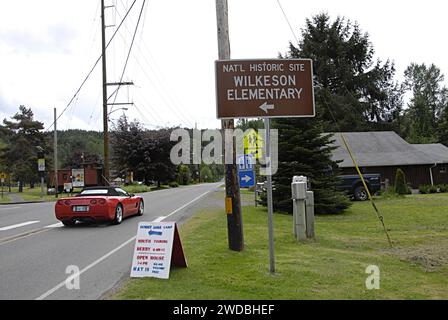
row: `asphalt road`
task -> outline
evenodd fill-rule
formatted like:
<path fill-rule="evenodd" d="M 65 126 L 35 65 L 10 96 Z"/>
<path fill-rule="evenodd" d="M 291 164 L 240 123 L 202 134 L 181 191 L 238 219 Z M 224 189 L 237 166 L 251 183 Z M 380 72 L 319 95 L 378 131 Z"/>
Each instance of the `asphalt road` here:
<path fill-rule="evenodd" d="M 0 206 L 0 299 L 99 299 L 129 276 L 137 226 L 140 221 L 185 221 L 206 199 L 219 190 L 219 184 L 202 184 L 187 187 L 151 192 L 143 195 L 145 202 L 145 214 L 141 217 L 133 217 L 124 220 L 121 225 L 78 225 L 73 228 L 63 227 L 54 216 L 54 203 L 46 203 Z M 69 290 L 66 285 L 66 280 L 72 273 L 67 268 L 75 265 L 80 271 L 80 288 Z"/>

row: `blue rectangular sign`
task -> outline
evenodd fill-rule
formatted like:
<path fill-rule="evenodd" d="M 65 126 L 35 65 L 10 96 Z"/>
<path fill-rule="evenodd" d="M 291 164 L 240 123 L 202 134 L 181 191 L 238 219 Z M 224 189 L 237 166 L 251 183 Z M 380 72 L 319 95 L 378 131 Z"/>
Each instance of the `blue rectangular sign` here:
<path fill-rule="evenodd" d="M 250 187 L 255 186 L 255 175 L 253 170 L 241 170 L 237 173 L 239 174 L 239 179 L 240 187 Z"/>

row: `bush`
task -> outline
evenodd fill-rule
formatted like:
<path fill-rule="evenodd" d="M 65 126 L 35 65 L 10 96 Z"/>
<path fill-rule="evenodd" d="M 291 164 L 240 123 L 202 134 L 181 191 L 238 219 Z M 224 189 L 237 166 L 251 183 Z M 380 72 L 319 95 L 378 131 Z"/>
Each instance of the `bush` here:
<path fill-rule="evenodd" d="M 411 193 L 409 187 L 407 186 L 404 172 L 401 169 L 397 169 L 395 179 L 395 188 L 394 186 L 395 193 L 396 193 L 400 195 L 410 194 Z"/>
<path fill-rule="evenodd" d="M 439 192 L 444 193 L 448 192 L 448 184 L 441 184 L 437 186 L 439 190 Z"/>
<path fill-rule="evenodd" d="M 150 190 L 150 188 L 148 186 L 144 185 L 140 185 L 132 184 L 134 185 L 124 186 L 123 189 L 129 193 L 133 193 L 133 194 L 149 192 Z"/>
<path fill-rule="evenodd" d="M 429 188 L 429 193 L 434 194 L 432 193 L 436 193 L 438 192 L 438 188 L 439 187 L 430 185 Z"/>
<path fill-rule="evenodd" d="M 429 194 L 429 189 L 430 185 L 421 185 L 420 184 L 419 189 L 420 194 Z"/>
<path fill-rule="evenodd" d="M 401 198 L 404 196 L 397 193 L 396 192 L 394 187 L 388 187 L 387 189 L 383 190 L 380 191 L 380 196 L 385 199 L 390 199 Z"/>
<path fill-rule="evenodd" d="M 200 170 L 200 177 L 202 182 L 213 182 L 214 180 L 213 174 L 209 166 L 203 164 Z"/>
<path fill-rule="evenodd" d="M 176 182 L 172 182 L 169 184 L 170 188 L 175 188 L 179 187 L 179 184 Z"/>
<path fill-rule="evenodd" d="M 177 180 L 178 184 L 183 185 L 189 185 L 191 182 L 191 173 L 189 167 L 185 165 L 180 165 L 178 168 Z"/>

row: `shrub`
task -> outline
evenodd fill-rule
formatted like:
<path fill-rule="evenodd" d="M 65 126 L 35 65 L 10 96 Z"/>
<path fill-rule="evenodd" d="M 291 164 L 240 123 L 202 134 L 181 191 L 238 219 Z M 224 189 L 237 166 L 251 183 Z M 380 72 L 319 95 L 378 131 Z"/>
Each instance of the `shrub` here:
<path fill-rule="evenodd" d="M 437 186 L 434 186 L 430 185 L 429 188 L 429 193 L 434 194 L 432 193 L 437 193 L 438 191 L 438 190 Z"/>
<path fill-rule="evenodd" d="M 180 165 L 178 168 L 177 180 L 178 184 L 183 185 L 189 185 L 191 182 L 191 174 L 190 169 L 188 166 L 184 165 Z"/>
<path fill-rule="evenodd" d="M 179 184 L 176 182 L 172 182 L 169 184 L 170 188 L 175 188 L 179 187 Z"/>
<path fill-rule="evenodd" d="M 437 186 L 439 190 L 439 192 L 444 193 L 448 192 L 448 185 L 446 184 L 441 184 Z"/>
<path fill-rule="evenodd" d="M 429 189 L 430 185 L 421 185 L 420 184 L 419 189 L 420 194 L 429 194 Z"/>
<path fill-rule="evenodd" d="M 404 172 L 400 169 L 397 169 L 395 179 L 395 185 L 394 189 L 396 194 L 402 195 L 409 194 L 410 192 L 409 187 L 407 186 Z"/>
<path fill-rule="evenodd" d="M 397 193 L 396 194 L 395 188 L 391 187 L 386 188 L 388 189 L 382 190 L 381 189 L 380 196 L 385 199 L 390 199 L 401 198 L 404 196 Z"/>

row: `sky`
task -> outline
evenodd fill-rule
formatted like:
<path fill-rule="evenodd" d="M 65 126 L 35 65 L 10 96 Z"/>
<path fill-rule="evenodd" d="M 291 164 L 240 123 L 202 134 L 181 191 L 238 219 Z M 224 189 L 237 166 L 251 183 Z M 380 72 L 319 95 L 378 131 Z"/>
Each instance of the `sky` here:
<path fill-rule="evenodd" d="M 101 63 L 94 71 L 72 104 L 66 107 L 100 55 L 101 51 L 100 0 L 42 0 L 38 1 L 24 0 L 6 1 L 0 2 L 0 119 L 10 118 L 22 104 L 33 109 L 36 119 L 43 122 L 46 129 L 52 130 L 54 107 L 59 111 L 58 129 L 73 129 L 102 130 L 102 96 Z M 214 61 L 218 58 L 215 0 L 147 0 L 123 81 L 133 81 L 135 85 L 121 88 L 115 102 L 133 102 L 126 111 L 116 107 L 110 115 L 112 125 L 123 112 L 132 120 L 136 119 L 149 129 L 177 125 L 202 128 L 216 128 L 221 125 L 216 116 Z M 334 18 L 341 16 L 358 23 L 363 31 L 368 33 L 375 50 L 375 57 L 383 61 L 390 59 L 395 62 L 397 80 L 402 80 L 404 71 L 411 62 L 436 64 L 446 76 L 445 83 L 448 87 L 448 44 L 446 40 L 448 3 L 444 0 L 409 1 L 395 0 L 358 1 L 348 0 L 315 0 L 311 1 L 279 0 L 298 39 L 307 19 L 324 11 Z M 231 53 L 233 59 L 277 58 L 279 54 L 287 52 L 289 43 L 296 40 L 276 0 L 228 0 Z M 108 82 L 116 82 L 120 80 L 143 0 L 137 0 L 127 19 L 107 50 L 108 70 Z M 115 6 L 106 10 L 107 40 L 112 36 L 133 0 L 106 0 L 106 4 Z"/>

